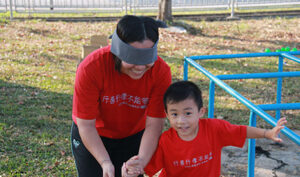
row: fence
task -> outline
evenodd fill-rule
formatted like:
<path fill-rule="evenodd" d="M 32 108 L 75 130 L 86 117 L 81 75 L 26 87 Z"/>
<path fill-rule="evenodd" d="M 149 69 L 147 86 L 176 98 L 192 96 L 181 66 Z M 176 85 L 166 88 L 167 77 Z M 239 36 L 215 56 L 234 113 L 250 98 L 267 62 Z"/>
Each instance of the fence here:
<path fill-rule="evenodd" d="M 140 11 L 144 12 L 148 10 L 157 11 L 158 7 L 159 0 L 0 0 L 0 11 L 5 12 L 9 11 L 10 9 L 21 13 L 52 13 L 73 12 L 77 13 L 88 12 L 123 12 L 127 13 L 129 11 L 133 13 Z M 188 11 L 192 10 L 213 9 L 219 10 L 222 9 L 229 9 L 233 6 L 236 8 L 258 8 L 260 7 L 269 8 L 273 6 L 288 7 L 293 7 L 297 6 L 300 7 L 300 0 L 172 0 L 172 7 L 173 11 Z"/>
<path fill-rule="evenodd" d="M 215 84 L 216 84 L 231 95 L 238 100 L 248 108 L 250 109 L 250 116 L 249 125 L 256 127 L 256 115 L 258 115 L 268 123 L 272 125 L 272 126 L 276 126 L 276 122 L 280 117 L 280 110 L 285 110 L 300 109 L 300 103 L 281 103 L 282 78 L 287 77 L 300 77 L 300 71 L 288 72 L 283 72 L 283 59 L 286 58 L 298 63 L 300 63 L 300 59 L 293 55 L 300 55 L 300 51 L 295 51 L 293 52 L 281 52 L 259 53 L 238 54 L 226 55 L 217 55 L 197 56 L 185 57 L 184 64 L 184 80 L 188 80 L 188 66 L 189 64 L 193 66 L 207 77 L 210 79 L 209 94 L 208 117 L 213 119 L 214 115 L 214 106 Z M 195 60 L 222 59 L 226 59 L 252 57 L 275 57 L 273 56 L 279 57 L 278 68 L 278 72 L 270 73 L 255 73 L 243 74 L 223 75 L 215 76 L 201 66 Z M 221 80 L 244 79 L 256 79 L 259 78 L 277 78 L 277 91 L 276 104 L 255 105 L 225 83 Z M 254 177 L 255 159 L 255 139 L 249 139 L 248 150 L 248 171 L 247 173 L 249 177 Z M 300 136 L 293 132 L 288 128 L 286 127 L 280 131 L 299 146 L 300 146 Z M 267 110 L 276 110 L 276 119 L 271 116 L 264 111 Z"/>

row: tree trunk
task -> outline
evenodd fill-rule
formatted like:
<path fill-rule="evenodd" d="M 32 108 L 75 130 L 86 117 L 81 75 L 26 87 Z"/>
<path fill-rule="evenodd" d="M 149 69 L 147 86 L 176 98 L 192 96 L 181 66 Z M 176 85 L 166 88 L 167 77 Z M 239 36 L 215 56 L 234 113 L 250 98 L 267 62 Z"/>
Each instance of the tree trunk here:
<path fill-rule="evenodd" d="M 158 19 L 165 22 L 172 22 L 172 0 L 159 0 L 159 10 L 157 18 Z"/>

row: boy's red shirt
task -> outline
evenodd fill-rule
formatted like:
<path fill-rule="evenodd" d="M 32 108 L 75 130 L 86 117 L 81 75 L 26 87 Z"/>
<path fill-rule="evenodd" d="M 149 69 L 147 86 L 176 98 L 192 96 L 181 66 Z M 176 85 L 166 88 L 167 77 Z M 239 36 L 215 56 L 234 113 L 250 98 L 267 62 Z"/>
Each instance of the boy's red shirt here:
<path fill-rule="evenodd" d="M 142 78 L 137 80 L 131 79 L 128 75 L 118 72 L 115 68 L 115 64 L 109 46 L 97 50 L 87 56 L 79 66 L 76 73 L 75 88 L 73 98 L 73 109 L 72 116 L 75 123 L 76 123 L 76 117 L 84 119 L 96 119 L 96 125 L 99 135 L 117 139 L 127 137 L 136 133 L 144 129 L 145 127 L 146 116 L 149 116 L 159 118 L 165 118 L 163 102 L 163 96 L 165 91 L 171 83 L 171 74 L 169 66 L 159 57 L 158 58 L 153 66 L 144 74 Z"/>
<path fill-rule="evenodd" d="M 232 146 L 243 147 L 247 133 L 247 126 L 241 125 L 233 125 L 226 121 L 217 119 L 199 119 L 199 129 L 197 137 L 191 141 L 184 141 L 178 136 L 176 131 L 172 128 L 164 132 L 160 138 L 158 147 L 150 162 L 148 164 L 145 169 L 146 175 L 152 176 L 162 169 L 159 177 L 220 177 L 221 161 L 221 151 L 224 146 Z"/>

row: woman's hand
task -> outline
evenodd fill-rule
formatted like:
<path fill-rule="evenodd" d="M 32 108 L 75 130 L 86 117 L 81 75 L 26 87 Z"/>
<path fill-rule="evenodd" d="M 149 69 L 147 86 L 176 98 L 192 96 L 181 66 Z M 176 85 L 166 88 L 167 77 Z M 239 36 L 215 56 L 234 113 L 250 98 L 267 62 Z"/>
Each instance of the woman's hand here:
<path fill-rule="evenodd" d="M 144 173 L 142 164 L 142 160 L 137 156 L 132 156 L 134 157 L 130 158 L 127 162 L 123 163 L 122 170 L 122 177 L 135 177 L 139 175 Z"/>
<path fill-rule="evenodd" d="M 103 172 L 103 177 L 113 177 L 115 176 L 114 173 L 115 170 L 113 165 L 111 161 L 109 160 L 104 160 L 101 164 Z"/>

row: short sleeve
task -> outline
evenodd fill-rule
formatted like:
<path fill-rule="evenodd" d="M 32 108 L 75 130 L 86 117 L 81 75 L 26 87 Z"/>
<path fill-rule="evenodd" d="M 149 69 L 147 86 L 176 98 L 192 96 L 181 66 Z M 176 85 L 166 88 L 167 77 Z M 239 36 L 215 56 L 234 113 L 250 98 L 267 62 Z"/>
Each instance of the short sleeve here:
<path fill-rule="evenodd" d="M 94 119 L 99 113 L 99 112 L 98 108 L 100 103 L 99 101 L 100 93 L 100 89 L 97 83 L 99 83 L 95 75 L 95 65 L 91 64 L 81 63 L 78 68 L 76 73 L 75 84 L 73 99 L 73 116 L 75 116 L 84 119 Z"/>
<path fill-rule="evenodd" d="M 246 139 L 247 133 L 247 126 L 243 125 L 235 125 L 228 122 L 229 121 L 215 119 L 215 131 L 217 131 L 216 137 L 215 140 L 218 141 L 221 146 L 230 146 L 243 147 L 244 144 Z"/>
<path fill-rule="evenodd" d="M 155 71 L 156 73 L 156 77 L 157 81 L 154 83 L 153 88 L 151 92 L 149 103 L 147 109 L 147 115 L 152 117 L 161 118 L 165 118 L 166 114 L 165 116 L 163 101 L 163 97 L 165 92 L 170 85 L 172 81 L 171 77 L 171 73 L 170 69 L 168 65 L 164 63 L 164 68 L 160 68 Z"/>

